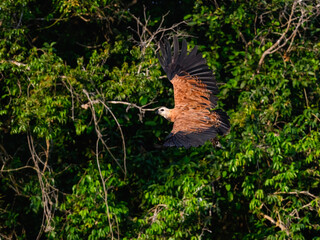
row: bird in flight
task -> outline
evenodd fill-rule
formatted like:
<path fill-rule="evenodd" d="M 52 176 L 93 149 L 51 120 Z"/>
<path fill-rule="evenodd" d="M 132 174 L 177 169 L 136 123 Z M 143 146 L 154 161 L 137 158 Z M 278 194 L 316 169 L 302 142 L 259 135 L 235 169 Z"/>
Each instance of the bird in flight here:
<path fill-rule="evenodd" d="M 187 47 L 187 42 L 183 38 L 181 50 L 179 48 L 179 43 L 176 35 L 173 39 L 173 56 L 171 52 L 171 46 L 167 39 L 160 43 L 161 55 L 157 53 L 158 58 L 162 67 L 173 86 L 174 92 L 174 102 L 175 106 L 172 110 L 165 107 L 160 107 L 157 112 L 161 116 L 174 123 L 172 131 L 166 138 L 164 146 L 171 147 L 175 146 L 188 148 L 202 145 L 208 140 L 213 141 L 217 134 L 225 135 L 230 129 L 229 116 L 221 110 L 212 110 L 216 107 L 218 98 L 215 96 L 219 91 L 214 77 L 212 72 L 208 67 L 205 60 L 202 56 L 202 54 L 197 52 L 197 47 L 195 47 L 188 54 Z"/>

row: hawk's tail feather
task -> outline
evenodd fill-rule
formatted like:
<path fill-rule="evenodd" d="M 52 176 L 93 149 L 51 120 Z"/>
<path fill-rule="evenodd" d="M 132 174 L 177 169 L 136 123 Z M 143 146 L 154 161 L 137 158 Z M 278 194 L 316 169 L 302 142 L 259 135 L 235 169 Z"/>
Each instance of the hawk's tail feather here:
<path fill-rule="evenodd" d="M 229 117 L 226 112 L 222 111 L 221 109 L 217 109 L 217 110 L 212 111 L 219 115 L 219 124 L 217 128 L 217 132 L 222 135 L 224 135 L 228 133 L 230 129 L 230 126 Z"/>

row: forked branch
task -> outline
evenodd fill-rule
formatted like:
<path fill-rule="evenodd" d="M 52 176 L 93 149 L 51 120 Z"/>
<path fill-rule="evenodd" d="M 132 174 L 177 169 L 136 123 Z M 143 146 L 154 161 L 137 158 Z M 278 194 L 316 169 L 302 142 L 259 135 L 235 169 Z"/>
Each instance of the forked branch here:
<path fill-rule="evenodd" d="M 258 74 L 264 61 L 266 56 L 276 52 L 282 48 L 289 44 L 288 48 L 284 52 L 288 53 L 291 51 L 293 43 L 299 31 L 309 20 L 309 19 L 315 15 L 319 15 L 320 4 L 313 6 L 309 4 L 308 5 L 308 1 L 298 0 L 294 0 L 291 7 L 289 16 L 286 18 L 286 10 L 285 8 L 281 16 L 288 21 L 283 25 L 286 26 L 283 32 L 281 33 L 279 38 L 273 43 L 271 47 L 264 51 L 259 61 L 257 69 Z"/>
<path fill-rule="evenodd" d="M 173 32 L 178 36 L 182 34 L 178 32 L 179 25 L 180 26 L 188 23 L 186 21 L 182 21 L 178 23 L 176 23 L 169 27 L 164 27 L 164 21 L 169 12 L 163 15 L 156 30 L 152 32 L 149 28 L 150 20 L 150 16 L 147 16 L 146 12 L 146 8 L 144 5 L 144 16 L 143 20 L 131 14 L 131 17 L 136 20 L 137 24 L 137 25 L 136 29 L 129 27 L 133 32 L 135 32 L 138 37 L 139 40 L 134 40 L 136 44 L 140 46 L 143 54 L 144 54 L 146 48 L 148 48 L 153 41 L 154 41 L 157 36 L 161 36 L 156 40 L 161 40 L 165 33 L 171 31 Z"/>

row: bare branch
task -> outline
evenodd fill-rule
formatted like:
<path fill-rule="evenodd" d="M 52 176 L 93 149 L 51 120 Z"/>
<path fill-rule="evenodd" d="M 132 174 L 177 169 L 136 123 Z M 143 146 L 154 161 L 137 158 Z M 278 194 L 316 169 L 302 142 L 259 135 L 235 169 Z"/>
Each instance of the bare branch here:
<path fill-rule="evenodd" d="M 67 89 L 70 93 L 71 95 L 71 112 L 72 116 L 71 117 L 73 121 L 75 120 L 74 116 L 74 112 L 75 106 L 74 108 L 75 103 L 74 100 L 76 96 L 78 98 L 77 94 L 74 90 L 72 85 L 68 79 L 69 78 L 65 76 L 61 76 L 61 78 L 62 82 Z M 65 79 L 66 81 L 63 80 Z"/>
<path fill-rule="evenodd" d="M 123 158 L 124 172 L 126 177 L 127 170 L 126 167 L 126 147 L 124 135 L 121 127 L 117 119 L 111 110 L 105 103 L 100 100 L 100 103 L 103 104 L 107 111 L 110 112 L 110 113 L 114 119 L 117 125 L 121 135 L 123 150 L 123 154 L 124 154 Z"/>
<path fill-rule="evenodd" d="M 14 60 L 1 60 L 0 63 L 4 63 L 7 62 L 11 64 L 15 65 L 19 67 L 24 67 L 27 69 L 25 70 L 30 70 L 30 67 L 26 64 L 19 62 L 18 62 Z"/>
<path fill-rule="evenodd" d="M 164 209 L 166 209 L 169 207 L 165 204 L 159 204 L 155 206 L 149 210 L 149 212 L 153 212 L 153 215 L 151 217 L 150 216 L 148 220 L 152 221 L 151 222 L 151 224 L 155 222 L 157 219 L 158 214 Z"/>
<path fill-rule="evenodd" d="M 109 227 L 112 239 L 114 239 L 113 231 L 112 227 L 110 211 L 109 212 L 108 197 L 108 193 L 105 185 L 105 181 L 101 171 L 99 159 L 99 143 L 100 139 L 98 138 L 96 142 L 96 160 L 100 177 L 101 178 L 101 182 L 103 187 L 104 194 L 104 198 L 107 214 Z"/>
<path fill-rule="evenodd" d="M 317 198 L 318 198 L 318 197 L 314 195 L 307 191 L 293 191 L 289 192 L 275 192 L 272 194 L 278 195 L 282 195 L 286 194 L 291 195 L 300 195 L 300 194 L 308 196 L 314 199 Z"/>
<path fill-rule="evenodd" d="M 258 64 L 258 68 L 257 72 L 259 72 L 260 69 L 265 57 L 270 54 L 276 51 L 282 47 L 287 43 L 288 39 L 285 40 L 285 42 L 280 45 L 281 41 L 284 39 L 285 39 L 286 35 L 289 30 L 291 26 L 292 18 L 296 8 L 297 2 L 297 0 L 295 0 L 292 6 L 291 11 L 289 18 L 289 19 L 286 24 L 287 26 L 285 30 L 277 41 L 269 48 L 263 53 L 260 59 Z"/>
<path fill-rule="evenodd" d="M 18 171 L 25 169 L 32 169 L 36 171 L 38 170 L 34 167 L 30 166 L 28 166 L 28 165 L 17 168 L 11 169 L 4 169 L 5 164 L 4 166 L 3 164 L 0 170 L 1 173 L 9 172 L 13 172 Z"/>
<path fill-rule="evenodd" d="M 107 101 L 107 103 L 114 104 L 119 104 L 128 106 L 126 110 L 127 111 L 131 108 L 137 108 L 139 111 L 139 119 L 141 123 L 145 114 L 145 112 L 150 111 L 155 111 L 160 107 L 152 108 L 144 108 L 146 107 L 154 103 L 155 103 L 155 101 L 151 101 L 151 102 L 142 106 L 138 106 L 137 104 L 133 103 L 131 103 L 123 101 Z M 90 103 L 83 104 L 80 106 L 84 109 L 88 109 L 91 103 L 89 102 Z M 98 103 L 104 103 L 99 100 L 93 100 L 92 102 L 93 104 Z"/>
<path fill-rule="evenodd" d="M 106 149 L 112 158 L 117 164 L 126 176 L 126 168 L 125 164 L 126 160 L 125 143 L 124 138 L 121 127 L 115 116 L 110 109 L 110 108 L 107 109 L 115 120 L 118 126 L 119 130 L 121 134 L 124 152 L 124 167 L 122 167 L 118 160 L 116 158 L 112 153 L 110 149 L 105 142 L 99 126 L 98 121 L 96 117 L 96 112 L 93 104 L 100 103 L 102 102 L 99 100 L 92 100 L 90 97 L 88 92 L 84 89 L 83 91 L 87 97 L 89 101 L 89 105 L 88 103 L 81 106 L 82 108 L 86 109 L 89 107 L 91 110 L 95 126 L 95 130 L 97 134 L 99 140 L 103 145 Z"/>
<path fill-rule="evenodd" d="M 257 69 L 258 74 L 260 70 L 266 56 L 270 54 L 274 53 L 283 48 L 289 43 L 289 45 L 285 52 L 288 53 L 291 51 L 293 43 L 299 31 L 300 28 L 304 28 L 303 26 L 307 23 L 309 19 L 315 15 L 319 15 L 317 10 L 320 6 L 315 6 L 311 8 L 304 3 L 304 1 L 298 0 L 294 0 L 291 7 L 290 13 L 287 19 L 286 15 L 286 6 L 282 13 L 279 20 L 281 23 L 281 17 L 288 20 L 282 25 L 286 26 L 285 30 L 281 33 L 273 33 L 276 34 L 280 34 L 280 37 L 275 41 L 271 47 L 264 51 L 259 61 Z M 260 17 L 262 22 L 262 14 Z M 269 12 L 263 13 L 268 14 Z M 264 39 L 261 40 L 264 41 Z"/>
<path fill-rule="evenodd" d="M 273 224 L 280 228 L 281 230 L 286 232 L 287 236 L 289 236 L 290 232 L 289 230 L 283 223 L 280 219 L 276 221 L 277 220 L 275 220 L 271 217 L 263 213 L 260 213 L 260 217 L 261 216 L 269 221 Z"/>
<path fill-rule="evenodd" d="M 119 228 L 118 223 L 117 216 L 110 213 L 110 211 L 108 203 L 108 190 L 106 186 L 106 183 L 107 179 L 105 180 L 102 174 L 100 164 L 99 157 L 100 153 L 99 148 L 99 143 L 101 142 L 105 148 L 124 173 L 126 177 L 127 168 L 126 170 L 126 150 L 124 136 L 120 125 L 117 119 L 111 110 L 103 101 L 99 100 L 92 100 L 89 95 L 89 93 L 85 90 L 83 90 L 89 101 L 89 105 L 85 105 L 85 107 L 81 107 L 85 108 L 89 107 L 91 110 L 95 127 L 95 130 L 97 134 L 96 149 L 95 153 L 96 157 L 96 161 L 103 188 L 104 194 L 104 200 L 106 208 L 109 226 L 111 235 L 111 239 L 115 239 L 115 237 L 113 231 L 112 223 L 111 219 L 112 219 L 111 215 L 114 216 L 117 228 L 118 230 Z M 121 165 L 111 152 L 110 149 L 105 142 L 99 126 L 99 120 L 97 118 L 95 109 L 94 104 L 96 104 L 99 103 L 103 105 L 107 112 L 109 112 L 112 116 L 116 122 L 121 135 L 123 147 L 124 159 L 123 158 L 124 167 L 121 166 Z M 117 239 L 120 239 L 119 232 L 119 230 L 117 232 Z"/>
<path fill-rule="evenodd" d="M 54 188 L 49 182 L 50 180 L 48 176 L 44 176 L 45 169 L 49 169 L 48 165 L 47 165 L 49 157 L 47 153 L 45 162 L 42 161 L 39 154 L 37 152 L 34 143 L 33 138 L 29 132 L 27 137 L 29 149 L 34 165 L 34 169 L 36 170 L 41 191 L 41 195 L 42 199 L 41 199 L 43 210 L 43 214 L 42 223 L 38 234 L 37 239 L 40 239 L 43 232 L 53 231 L 52 230 L 53 227 L 51 225 L 54 215 L 55 207 L 58 201 L 58 189 Z M 47 152 L 49 152 L 49 146 L 47 143 Z M 41 170 L 40 164 L 44 165 Z"/>
<path fill-rule="evenodd" d="M 312 114 L 319 122 L 320 122 L 319 116 L 318 118 L 314 113 L 313 113 Z"/>
<path fill-rule="evenodd" d="M 182 21 L 178 23 L 174 24 L 170 27 L 163 27 L 163 25 L 165 18 L 169 13 L 169 12 L 162 16 L 161 20 L 156 30 L 153 32 L 148 28 L 150 17 L 151 16 L 147 17 L 146 12 L 146 7 L 144 7 L 144 18 L 143 22 L 138 18 L 132 14 L 129 14 L 136 20 L 137 24 L 137 30 L 135 30 L 130 27 L 128 28 L 135 32 L 139 39 L 139 41 L 135 41 L 137 45 L 141 46 L 142 51 L 142 55 L 143 53 L 144 55 L 145 51 L 156 38 L 156 37 L 160 35 L 159 39 L 157 40 L 161 40 L 166 32 L 171 31 L 175 32 L 177 36 L 182 34 L 177 32 L 177 30 L 180 25 L 187 24 L 187 22 L 186 21 Z"/>

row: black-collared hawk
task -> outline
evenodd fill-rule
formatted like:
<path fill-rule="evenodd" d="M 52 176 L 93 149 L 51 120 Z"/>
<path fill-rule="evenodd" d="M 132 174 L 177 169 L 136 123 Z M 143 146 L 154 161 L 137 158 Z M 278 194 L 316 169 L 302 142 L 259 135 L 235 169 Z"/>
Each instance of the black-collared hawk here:
<path fill-rule="evenodd" d="M 158 108 L 157 113 L 173 123 L 173 128 L 171 132 L 167 137 L 164 146 L 172 147 L 172 146 L 189 148 L 190 146 L 196 147 L 203 144 L 208 140 L 214 140 L 217 134 L 225 135 L 230 129 L 229 116 L 221 110 L 213 110 L 217 104 L 217 97 L 215 96 L 218 92 L 217 84 L 212 72 L 208 67 L 205 60 L 202 56 L 202 54 L 197 52 L 197 47 L 195 47 L 188 54 L 187 47 L 187 41 L 183 39 L 180 51 L 179 44 L 177 37 L 173 37 L 173 57 L 170 44 L 167 39 L 160 43 L 161 56 L 158 52 L 158 57 L 161 65 L 173 86 L 174 92 L 174 102 L 175 106 L 172 110 L 165 107 Z"/>

